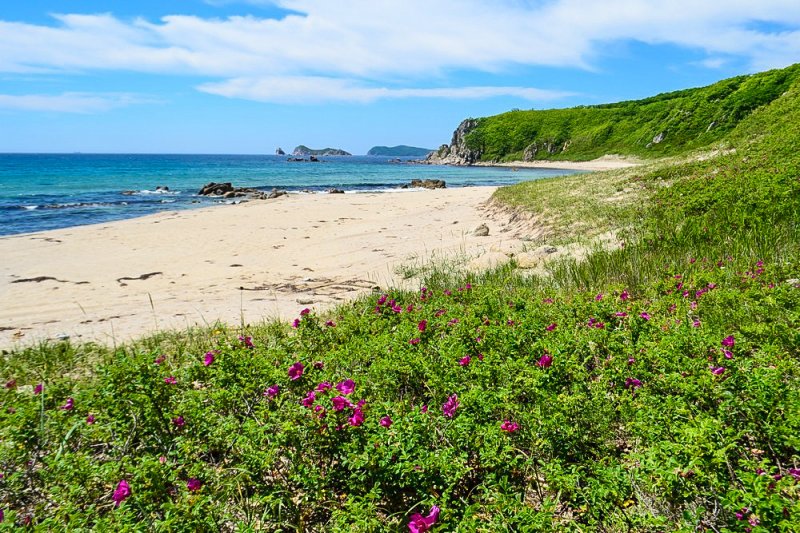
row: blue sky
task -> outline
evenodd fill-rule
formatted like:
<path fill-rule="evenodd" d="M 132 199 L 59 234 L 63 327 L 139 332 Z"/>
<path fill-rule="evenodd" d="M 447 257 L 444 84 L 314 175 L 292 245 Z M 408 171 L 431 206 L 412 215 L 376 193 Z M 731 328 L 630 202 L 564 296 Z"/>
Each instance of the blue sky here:
<path fill-rule="evenodd" d="M 538 109 L 634 99 L 677 89 L 705 85 L 730 76 L 781 67 L 800 61 L 800 3 L 796 0 L 657 1 L 649 0 L 140 0 L 133 2 L 88 0 L 4 2 L 0 8 L 0 152 L 272 153 L 277 146 L 340 147 L 354 153 L 365 153 L 373 145 L 407 144 L 432 148 L 447 141 L 462 118 L 496 114 L 513 108 Z"/>

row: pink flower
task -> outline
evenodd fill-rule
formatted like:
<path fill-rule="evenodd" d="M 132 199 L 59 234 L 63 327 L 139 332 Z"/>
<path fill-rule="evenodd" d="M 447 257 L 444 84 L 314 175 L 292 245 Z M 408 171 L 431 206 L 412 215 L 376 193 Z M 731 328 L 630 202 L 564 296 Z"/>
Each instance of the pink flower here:
<path fill-rule="evenodd" d="M 519 430 L 519 424 L 515 422 L 513 422 L 509 420 L 504 420 L 501 425 L 501 430 L 511 433 L 515 432 Z"/>
<path fill-rule="evenodd" d="M 731 351 L 724 349 L 722 351 L 725 358 L 728 359 L 732 359 L 733 357 L 733 355 Z"/>
<path fill-rule="evenodd" d="M 328 390 L 332 389 L 332 387 L 331 383 L 327 382 L 322 382 L 314 389 L 318 392 L 322 393 L 327 391 Z"/>
<path fill-rule="evenodd" d="M 471 358 L 468 354 L 467 356 L 465 356 L 458 361 L 458 364 L 461 366 L 468 366 L 471 360 Z"/>
<path fill-rule="evenodd" d="M 276 384 L 275 384 L 266 389 L 263 395 L 268 397 L 271 399 L 275 398 L 279 393 L 280 391 L 280 387 Z"/>
<path fill-rule="evenodd" d="M 443 315 L 447 312 L 445 309 L 438 309 L 434 314 L 435 317 L 439 317 Z"/>
<path fill-rule="evenodd" d="M 420 342 L 420 338 L 413 338 L 409 340 L 409 344 L 414 345 L 418 345 Z"/>
<path fill-rule="evenodd" d="M 387 416 L 382 417 L 380 420 L 380 424 L 381 426 L 386 428 L 390 428 L 393 423 L 392 419 L 387 415 Z"/>
<path fill-rule="evenodd" d="M 625 388 L 635 390 L 636 388 L 640 388 L 642 386 L 642 382 L 639 380 L 635 378 L 627 378 L 625 382 Z"/>
<path fill-rule="evenodd" d="M 238 338 L 246 347 L 251 349 L 255 347 L 252 341 L 252 337 L 250 336 L 239 336 Z"/>
<path fill-rule="evenodd" d="M 352 379 L 348 379 L 341 382 L 336 385 L 336 389 L 342 394 L 347 395 L 351 394 L 355 388 L 355 383 Z"/>
<path fill-rule="evenodd" d="M 418 324 L 418 329 L 420 332 L 424 332 L 426 330 L 427 326 L 427 320 L 421 320 Z"/>
<path fill-rule="evenodd" d="M 315 361 L 313 365 L 315 369 L 320 370 L 324 369 L 324 362 L 322 361 Z"/>
<path fill-rule="evenodd" d="M 383 294 L 377 301 L 377 303 L 379 306 L 384 304 L 386 301 L 388 297 L 388 295 L 387 294 Z"/>
<path fill-rule="evenodd" d="M 206 353 L 203 362 L 204 366 L 209 366 L 214 362 L 215 356 L 214 358 L 214 353 L 211 351 L 207 352 Z"/>
<path fill-rule="evenodd" d="M 357 407 L 354 411 L 352 416 L 349 418 L 348 422 L 351 426 L 356 427 L 362 425 L 365 419 L 364 414 L 361 407 Z"/>
<path fill-rule="evenodd" d="M 187 481 L 186 486 L 189 492 L 196 492 L 200 490 L 202 486 L 202 481 L 196 478 L 191 478 Z"/>
<path fill-rule="evenodd" d="M 169 384 L 177 384 L 177 380 L 174 376 L 170 376 L 165 378 L 164 379 L 164 383 Z"/>
<path fill-rule="evenodd" d="M 11 390 L 16 388 L 17 384 L 15 379 L 11 379 L 5 383 L 5 388 Z"/>
<path fill-rule="evenodd" d="M 44 384 L 40 383 L 35 386 L 33 391 L 35 395 L 38 395 L 42 393 L 43 391 L 43 385 Z"/>
<path fill-rule="evenodd" d="M 304 308 L 304 309 L 299 312 L 301 313 L 299 313 L 301 317 L 304 316 L 308 315 L 310 313 L 310 309 L 308 308 Z"/>
<path fill-rule="evenodd" d="M 615 312 L 615 316 L 618 317 L 622 318 L 627 317 L 627 313 L 625 312 Z"/>
<path fill-rule="evenodd" d="M 455 394 L 448 397 L 447 401 L 442 405 L 442 410 L 445 417 L 449 418 L 453 418 L 455 414 L 456 410 L 460 404 L 456 394 Z"/>
<path fill-rule="evenodd" d="M 64 405 L 60 407 L 60 409 L 66 411 L 70 411 L 74 409 L 74 400 L 72 397 L 68 397 Z"/>
<path fill-rule="evenodd" d="M 292 327 L 296 329 L 297 328 L 298 328 L 300 324 L 300 320 L 301 319 L 297 318 L 292 322 Z"/>
<path fill-rule="evenodd" d="M 343 410 L 349 407 L 354 407 L 350 400 L 343 396 L 336 396 L 331 399 L 334 411 L 338 412 Z"/>
<path fill-rule="evenodd" d="M 302 405 L 308 408 L 311 408 L 316 398 L 314 391 L 311 391 L 307 393 L 307 395 L 301 402 Z"/>
<path fill-rule="evenodd" d="M 546 331 L 552 331 L 556 329 L 557 325 L 556 323 L 552 323 L 546 327 Z"/>
<path fill-rule="evenodd" d="M 86 419 L 86 423 L 87 425 L 91 425 L 95 423 L 95 418 L 93 414 L 89 414 Z"/>
<path fill-rule="evenodd" d="M 159 365 L 163 363 L 165 361 L 166 357 L 165 355 L 160 355 L 155 359 L 154 364 Z"/>
<path fill-rule="evenodd" d="M 131 491 L 130 487 L 128 483 L 125 479 L 119 480 L 119 482 L 115 490 L 112 495 L 112 499 L 115 503 L 115 507 L 119 507 L 120 504 L 129 497 L 131 496 Z"/>
<path fill-rule="evenodd" d="M 629 292 L 628 294 L 627 290 L 623 290 L 621 294 L 620 293 L 620 298 L 623 302 L 628 300 L 629 298 Z"/>
<path fill-rule="evenodd" d="M 692 324 L 693 326 L 693 327 L 697 328 L 701 327 L 701 322 L 699 319 L 695 319 Z"/>
<path fill-rule="evenodd" d="M 177 416 L 172 419 L 172 423 L 177 427 L 181 427 L 185 426 L 185 420 L 183 416 Z"/>
<path fill-rule="evenodd" d="M 420 411 L 420 412 L 424 414 L 428 412 L 428 406 L 429 405 L 425 404 L 421 406 Z"/>
<path fill-rule="evenodd" d="M 336 327 L 336 326 L 335 322 L 331 320 L 327 320 L 325 323 L 325 326 L 328 327 Z"/>
<path fill-rule="evenodd" d="M 540 357 L 540 358 L 536 364 L 542 368 L 549 368 L 552 364 L 553 358 L 550 354 L 545 354 Z"/>
<path fill-rule="evenodd" d="M 729 335 L 721 341 L 721 345 L 726 348 L 730 348 L 734 347 L 735 344 L 735 340 L 733 335 Z"/>
<path fill-rule="evenodd" d="M 413 514 L 410 519 L 408 526 L 411 533 L 424 533 L 430 530 L 437 521 L 439 516 L 440 510 L 437 506 L 433 506 L 429 514 L 424 517 L 418 513 Z"/>
<path fill-rule="evenodd" d="M 646 321 L 649 321 L 651 317 L 647 312 L 641 312 L 639 316 Z"/>
<path fill-rule="evenodd" d="M 603 298 L 603 293 L 600 293 L 596 295 L 594 299 L 596 300 L 594 301 L 601 301 Z"/>
<path fill-rule="evenodd" d="M 627 364 L 629 365 L 633 365 L 635 362 L 635 358 L 631 357 L 629 359 L 628 357 Z"/>
<path fill-rule="evenodd" d="M 725 372 L 725 368 L 720 366 L 721 367 L 717 367 L 711 366 L 710 369 L 712 373 L 713 374 L 718 376 L 723 374 Z"/>
<path fill-rule="evenodd" d="M 549 297 L 543 299 L 542 302 L 546 304 L 552 304 L 554 303 L 554 299 Z"/>
<path fill-rule="evenodd" d="M 304 365 L 299 361 L 290 366 L 288 371 L 288 375 L 291 380 L 295 381 L 301 378 L 303 374 L 304 369 Z"/>

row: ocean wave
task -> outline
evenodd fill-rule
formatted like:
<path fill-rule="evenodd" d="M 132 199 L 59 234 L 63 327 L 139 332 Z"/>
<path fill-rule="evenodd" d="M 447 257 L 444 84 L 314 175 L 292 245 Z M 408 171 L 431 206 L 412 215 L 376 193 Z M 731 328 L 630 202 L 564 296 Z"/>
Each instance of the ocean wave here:
<path fill-rule="evenodd" d="M 122 191 L 121 195 L 122 194 L 128 196 L 136 196 L 159 195 L 179 195 L 183 191 L 171 190 L 160 189 L 152 190 L 145 189 L 143 190 L 130 190 Z"/>

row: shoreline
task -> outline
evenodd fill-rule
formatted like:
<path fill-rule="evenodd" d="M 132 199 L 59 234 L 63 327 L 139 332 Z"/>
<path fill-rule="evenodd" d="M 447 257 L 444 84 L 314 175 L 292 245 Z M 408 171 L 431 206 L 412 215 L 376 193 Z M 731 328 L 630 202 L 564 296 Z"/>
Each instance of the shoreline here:
<path fill-rule="evenodd" d="M 396 269 L 402 265 L 424 264 L 432 258 L 459 257 L 488 264 L 521 246 L 520 235 L 499 223 L 486 205 L 497 186 L 408 191 L 403 194 L 375 193 L 283 196 L 274 200 L 165 212 L 118 221 L 0 237 L 0 293 L 5 304 L 0 311 L 0 348 L 22 347 L 66 336 L 77 342 L 119 343 L 163 330 L 210 324 L 218 320 L 229 324 L 252 323 L 271 318 L 290 319 L 306 306 L 322 312 L 374 289 L 401 285 L 405 281 Z M 472 233 L 481 223 L 489 227 L 489 236 L 479 237 Z"/>
<path fill-rule="evenodd" d="M 526 168 L 558 169 L 565 170 L 588 171 L 599 171 L 614 170 L 633 167 L 642 165 L 644 162 L 638 159 L 611 155 L 606 155 L 593 160 L 576 162 L 576 161 L 522 161 L 490 163 L 478 162 L 472 166 L 485 167 Z"/>

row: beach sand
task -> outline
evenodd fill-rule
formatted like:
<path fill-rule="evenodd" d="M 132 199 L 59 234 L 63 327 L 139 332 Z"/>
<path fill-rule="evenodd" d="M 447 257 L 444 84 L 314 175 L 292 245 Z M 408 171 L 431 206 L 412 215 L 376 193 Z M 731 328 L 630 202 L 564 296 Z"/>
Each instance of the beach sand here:
<path fill-rule="evenodd" d="M 469 256 L 483 266 L 519 247 L 521 234 L 503 227 L 486 206 L 494 187 L 466 188 L 367 194 L 297 194 L 270 200 L 159 214 L 136 219 L 0 238 L 0 347 L 9 348 L 67 335 L 74 341 L 121 342 L 160 330 L 210 324 L 218 320 L 231 324 L 252 323 L 271 318 L 292 319 L 304 306 L 322 311 L 359 294 L 394 286 L 402 281 L 396 269 L 402 264 L 413 265 L 432 257 Z M 489 236 L 481 237 L 471 234 L 480 223 L 489 226 Z"/>
<path fill-rule="evenodd" d="M 606 155 L 593 160 L 576 162 L 570 161 L 521 161 L 502 163 L 476 163 L 475 166 L 492 166 L 518 168 L 538 168 L 561 169 L 589 171 L 600 171 L 621 169 L 641 165 L 643 162 L 635 158 L 615 155 Z"/>

